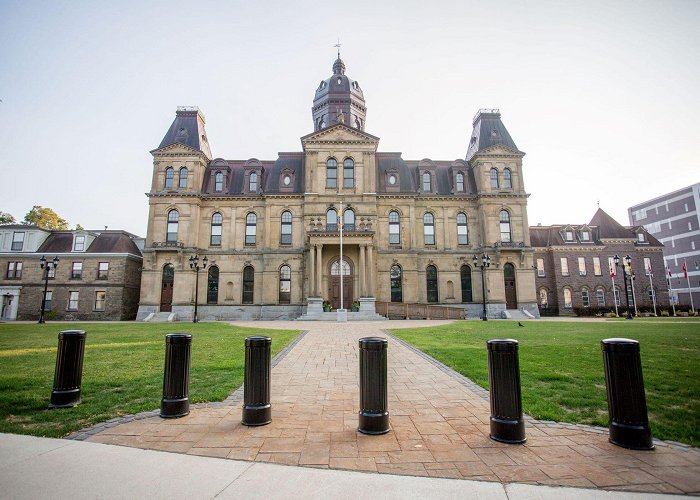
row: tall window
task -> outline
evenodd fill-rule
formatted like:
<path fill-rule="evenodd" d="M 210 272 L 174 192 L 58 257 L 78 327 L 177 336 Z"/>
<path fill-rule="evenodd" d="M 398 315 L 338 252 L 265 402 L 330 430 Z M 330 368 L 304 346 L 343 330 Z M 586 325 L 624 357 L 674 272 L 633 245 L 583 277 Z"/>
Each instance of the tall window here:
<path fill-rule="evenodd" d="M 620 291 L 617 286 L 615 286 L 613 291 L 615 299 L 615 304 L 619 307 L 621 306 L 621 302 Z"/>
<path fill-rule="evenodd" d="M 586 276 L 587 272 L 586 269 L 585 258 L 583 257 L 579 257 L 578 259 L 579 275 L 582 276 Z"/>
<path fill-rule="evenodd" d="M 572 297 L 571 290 L 568 288 L 564 288 L 563 292 L 564 298 L 564 308 L 569 309 L 573 308 L 572 307 Z"/>
<path fill-rule="evenodd" d="M 468 244 L 468 233 L 467 218 L 465 214 L 460 211 L 457 215 L 457 244 L 464 245 Z"/>
<path fill-rule="evenodd" d="M 538 277 L 545 277 L 544 261 L 541 257 L 536 260 L 537 266 L 537 273 Z"/>
<path fill-rule="evenodd" d="M 70 291 L 69 294 L 68 310 L 76 310 L 78 309 L 79 299 L 79 292 L 77 291 Z"/>
<path fill-rule="evenodd" d="M 82 277 L 82 269 L 83 265 L 82 262 L 73 262 L 72 265 L 71 275 L 71 279 L 81 279 Z"/>
<path fill-rule="evenodd" d="M 109 269 L 109 262 L 99 262 L 98 264 L 98 268 L 97 279 L 101 279 L 104 280 L 108 279 Z"/>
<path fill-rule="evenodd" d="M 187 188 L 188 174 L 188 170 L 186 167 L 182 167 L 179 171 L 179 188 L 183 189 Z"/>
<path fill-rule="evenodd" d="M 211 266 L 208 271 L 207 290 L 207 304 L 218 304 L 219 279 L 219 270 L 218 266 Z"/>
<path fill-rule="evenodd" d="M 179 214 L 177 210 L 173 209 L 168 212 L 167 221 L 167 227 L 166 242 L 176 242 L 178 237 Z"/>
<path fill-rule="evenodd" d="M 587 242 L 590 241 L 590 232 L 588 231 L 583 231 L 579 234 L 581 234 L 581 241 Z"/>
<path fill-rule="evenodd" d="M 258 189 L 258 174 L 255 172 L 251 172 L 249 178 L 249 192 L 254 193 L 256 193 Z"/>
<path fill-rule="evenodd" d="M 281 225 L 280 244 L 285 245 L 292 245 L 292 215 L 290 211 L 284 211 L 281 216 Z"/>
<path fill-rule="evenodd" d="M 343 230 L 346 231 L 351 232 L 355 231 L 355 212 L 351 209 L 346 209 L 343 214 Z"/>
<path fill-rule="evenodd" d="M 24 232 L 14 232 L 13 234 L 13 238 L 11 247 L 11 251 L 22 251 L 24 242 L 25 234 Z"/>
<path fill-rule="evenodd" d="M 467 265 L 463 265 L 460 270 L 461 285 L 462 297 L 462 302 L 473 302 L 472 288 L 471 267 Z"/>
<path fill-rule="evenodd" d="M 338 216 L 337 212 L 334 208 L 330 208 L 326 213 L 326 231 L 338 231 Z"/>
<path fill-rule="evenodd" d="M 75 236 L 74 245 L 74 251 L 79 252 L 83 252 L 85 249 L 85 236 L 83 235 L 77 235 Z"/>
<path fill-rule="evenodd" d="M 44 306 L 44 310 L 46 311 L 50 311 L 51 309 L 52 295 L 52 291 L 47 291 L 45 297 Z"/>
<path fill-rule="evenodd" d="M 350 158 L 346 158 L 343 163 L 343 188 L 350 188 L 354 187 L 354 161 Z"/>
<path fill-rule="evenodd" d="M 540 307 L 545 308 L 549 307 L 548 306 L 548 293 L 546 289 L 542 287 L 539 291 L 539 303 Z"/>
<path fill-rule="evenodd" d="M 511 242 L 511 233 L 510 216 L 507 210 L 501 210 L 499 216 L 500 230 L 501 242 Z"/>
<path fill-rule="evenodd" d="M 402 302 L 402 271 L 401 267 L 397 264 L 393 264 L 390 269 L 390 276 L 391 298 L 391 302 Z"/>
<path fill-rule="evenodd" d="M 464 186 L 464 177 L 463 173 L 459 172 L 456 175 L 456 191 L 459 192 L 463 192 L 465 191 Z"/>
<path fill-rule="evenodd" d="M 94 310 L 97 311 L 104 311 L 105 309 L 106 297 L 106 292 L 104 291 L 96 291 L 95 294 Z"/>
<path fill-rule="evenodd" d="M 429 245 L 435 245 L 435 237 L 434 216 L 430 213 L 424 213 L 424 244 Z"/>
<path fill-rule="evenodd" d="M 433 265 L 429 265 L 426 269 L 426 282 L 427 298 L 427 302 L 432 303 L 436 303 L 439 301 L 438 286 L 438 273 L 437 268 Z"/>
<path fill-rule="evenodd" d="M 8 262 L 7 277 L 9 279 L 21 279 L 23 262 Z"/>
<path fill-rule="evenodd" d="M 586 308 L 590 306 L 590 299 L 589 292 L 588 288 L 584 287 L 583 287 L 581 292 L 582 294 L 582 305 L 585 309 Z"/>
<path fill-rule="evenodd" d="M 490 173 L 490 184 L 492 189 L 497 189 L 499 188 L 498 175 L 498 170 L 495 168 L 491 168 Z"/>
<path fill-rule="evenodd" d="M 391 211 L 389 214 L 389 244 L 400 244 L 400 219 L 399 215 L 397 211 Z"/>
<path fill-rule="evenodd" d="M 254 295 L 254 270 L 252 266 L 246 266 L 243 271 L 243 287 L 242 304 L 252 304 Z"/>
<path fill-rule="evenodd" d="M 279 304 L 291 304 L 291 270 L 289 265 L 285 265 L 280 268 L 279 279 Z"/>
<path fill-rule="evenodd" d="M 222 242 L 222 221 L 223 219 L 221 213 L 217 212 L 212 215 L 211 223 L 210 236 L 210 246 L 220 246 Z"/>
<path fill-rule="evenodd" d="M 256 223 L 256 214 L 251 212 L 246 217 L 245 243 L 245 245 L 256 245 L 256 232 L 257 228 Z"/>
<path fill-rule="evenodd" d="M 165 171 L 165 177 L 164 188 L 172 188 L 173 186 L 174 170 L 172 167 L 168 167 Z"/>
<path fill-rule="evenodd" d="M 506 168 L 503 173 L 503 185 L 504 189 L 511 189 L 512 187 L 511 170 L 507 168 Z"/>
<path fill-rule="evenodd" d="M 561 275 L 564 276 L 569 276 L 568 259 L 567 257 L 564 257 L 560 258 L 561 271 Z"/>
<path fill-rule="evenodd" d="M 600 259 L 599 257 L 593 257 L 594 273 L 595 276 L 601 276 L 602 273 Z"/>
<path fill-rule="evenodd" d="M 597 305 L 602 307 L 605 306 L 605 294 L 604 289 L 600 288 L 599 288 L 597 289 L 596 290 L 596 295 Z"/>
<path fill-rule="evenodd" d="M 651 263 L 650 258 L 646 257 L 644 257 L 643 262 L 644 266 L 644 270 L 645 276 L 649 276 L 650 274 L 653 270 L 649 270 L 651 269 Z"/>
<path fill-rule="evenodd" d="M 425 192 L 430 192 L 432 191 L 431 186 L 431 176 L 429 172 L 424 172 L 422 176 L 422 191 Z"/>
<path fill-rule="evenodd" d="M 223 191 L 223 173 L 219 171 L 217 171 L 215 175 L 215 192 L 219 192 Z"/>
<path fill-rule="evenodd" d="M 333 158 L 329 158 L 327 161 L 326 184 L 326 188 L 337 188 L 337 161 Z"/>

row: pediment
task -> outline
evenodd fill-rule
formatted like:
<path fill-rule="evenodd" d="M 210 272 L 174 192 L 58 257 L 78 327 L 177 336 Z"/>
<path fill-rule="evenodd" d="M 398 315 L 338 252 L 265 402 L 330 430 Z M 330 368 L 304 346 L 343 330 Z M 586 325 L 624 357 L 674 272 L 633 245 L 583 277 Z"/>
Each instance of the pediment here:
<path fill-rule="evenodd" d="M 482 155 L 496 155 L 511 156 L 513 155 L 522 156 L 525 154 L 523 152 L 509 147 L 501 144 L 496 144 L 480 151 L 473 156 Z"/>
<path fill-rule="evenodd" d="M 378 144 L 380 138 L 354 128 L 348 127 L 343 124 L 337 124 L 335 125 L 307 135 L 301 138 L 302 144 L 317 143 L 365 143 Z"/>
<path fill-rule="evenodd" d="M 203 154 L 203 152 L 199 150 L 183 144 L 179 143 L 174 143 L 167 146 L 160 148 L 155 149 L 149 152 L 153 155 L 159 154 L 178 155 L 183 154 L 181 155 Z"/>

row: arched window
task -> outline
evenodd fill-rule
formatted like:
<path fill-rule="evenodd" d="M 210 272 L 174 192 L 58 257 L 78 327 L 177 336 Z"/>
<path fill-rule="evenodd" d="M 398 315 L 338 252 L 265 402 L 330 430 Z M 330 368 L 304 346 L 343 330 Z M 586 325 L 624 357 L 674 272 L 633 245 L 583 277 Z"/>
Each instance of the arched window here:
<path fill-rule="evenodd" d="M 431 213 L 424 213 L 424 244 L 429 245 L 435 245 L 435 235 L 434 218 Z"/>
<path fill-rule="evenodd" d="M 548 306 L 548 293 L 546 289 L 544 288 L 540 288 L 539 293 L 539 304 L 541 308 L 547 308 Z"/>
<path fill-rule="evenodd" d="M 567 309 L 572 309 L 573 305 L 572 304 L 572 296 L 571 291 L 568 287 L 563 289 L 564 303 L 564 308 Z"/>
<path fill-rule="evenodd" d="M 389 214 L 389 244 L 400 244 L 400 219 L 398 211 L 391 211 Z"/>
<path fill-rule="evenodd" d="M 337 188 L 337 161 L 333 158 L 329 158 L 327 161 L 326 184 L 326 188 Z"/>
<path fill-rule="evenodd" d="M 281 216 L 281 227 L 280 244 L 285 245 L 292 245 L 292 215 L 290 211 L 284 211 Z"/>
<path fill-rule="evenodd" d="M 252 213 L 247 214 L 246 218 L 245 241 L 245 245 L 256 245 L 256 228 L 257 230 L 256 221 L 257 219 L 256 214 L 251 212 Z"/>
<path fill-rule="evenodd" d="M 511 233 L 510 216 L 507 210 L 501 210 L 499 215 L 500 231 L 501 242 L 511 242 Z"/>
<path fill-rule="evenodd" d="M 187 188 L 188 174 L 188 170 L 186 167 L 182 167 L 179 171 L 179 188 L 183 189 Z"/>
<path fill-rule="evenodd" d="M 177 210 L 173 209 L 168 212 L 167 219 L 167 225 L 166 242 L 177 242 L 178 235 L 179 213 Z"/>
<path fill-rule="evenodd" d="M 431 186 L 431 176 L 429 172 L 424 172 L 422 176 L 422 191 L 425 192 L 430 192 L 432 191 Z"/>
<path fill-rule="evenodd" d="M 464 177 L 463 173 L 459 172 L 456 175 L 456 191 L 459 192 L 463 192 L 465 191 L 464 186 Z"/>
<path fill-rule="evenodd" d="M 437 268 L 433 265 L 429 265 L 426 269 L 426 282 L 427 298 L 427 302 L 432 303 L 436 303 L 439 301 L 438 286 L 438 273 Z"/>
<path fill-rule="evenodd" d="M 590 306 L 590 296 L 588 288 L 584 287 L 583 287 L 581 291 L 582 297 L 582 305 L 585 309 L 586 308 Z"/>
<path fill-rule="evenodd" d="M 621 296 L 619 288 L 616 285 L 613 290 L 615 302 L 615 303 L 619 308 L 621 305 Z"/>
<path fill-rule="evenodd" d="M 249 192 L 254 193 L 256 193 L 258 189 L 258 174 L 255 172 L 251 172 L 249 176 Z"/>
<path fill-rule="evenodd" d="M 290 266 L 285 265 L 280 268 L 279 279 L 279 304 L 290 304 L 291 300 L 291 271 Z"/>
<path fill-rule="evenodd" d="M 355 232 L 355 214 L 353 210 L 348 208 L 344 211 L 342 223 L 343 223 L 343 230 L 349 232 Z"/>
<path fill-rule="evenodd" d="M 246 266 L 243 270 L 243 277 L 242 300 L 242 304 L 252 304 L 254 296 L 254 268 L 251 266 Z"/>
<path fill-rule="evenodd" d="M 512 189 L 511 170 L 507 168 L 504 170 L 503 177 L 503 185 L 504 189 Z"/>
<path fill-rule="evenodd" d="M 337 211 L 333 208 L 329 208 L 326 213 L 326 231 L 333 232 L 338 230 L 338 216 Z"/>
<path fill-rule="evenodd" d="M 340 261 L 336 259 L 331 266 L 331 276 L 339 276 L 341 271 L 340 270 Z M 350 264 L 343 258 L 342 265 L 342 272 L 343 276 L 350 276 L 351 272 Z"/>
<path fill-rule="evenodd" d="M 491 168 L 490 173 L 490 180 L 491 188 L 493 189 L 497 189 L 499 188 L 498 177 L 498 170 L 495 168 Z"/>
<path fill-rule="evenodd" d="M 165 171 L 165 179 L 164 188 L 168 189 L 173 187 L 174 170 L 172 167 L 168 167 Z"/>
<path fill-rule="evenodd" d="M 460 271 L 462 300 L 462 302 L 473 302 L 472 287 L 472 279 L 471 275 L 472 271 L 471 267 L 467 265 L 462 265 Z"/>
<path fill-rule="evenodd" d="M 391 302 L 402 302 L 402 268 L 397 264 L 393 264 L 390 269 L 390 278 L 391 298 Z"/>
<path fill-rule="evenodd" d="M 354 161 L 350 158 L 346 158 L 343 163 L 343 188 L 354 188 Z"/>
<path fill-rule="evenodd" d="M 211 223 L 210 242 L 210 246 L 220 246 L 222 242 L 222 215 L 217 212 L 212 215 Z"/>
<path fill-rule="evenodd" d="M 219 192 L 223 191 L 223 173 L 219 171 L 217 171 L 215 175 L 215 192 Z"/>
<path fill-rule="evenodd" d="M 603 288 L 600 288 L 596 289 L 596 295 L 597 305 L 602 307 L 605 306 L 605 293 Z"/>
<path fill-rule="evenodd" d="M 459 245 L 464 245 L 468 244 L 468 236 L 467 217 L 462 211 L 457 214 L 457 241 Z"/>
<path fill-rule="evenodd" d="M 207 292 L 207 304 L 218 304 L 219 279 L 219 268 L 216 266 L 211 266 L 208 271 Z"/>

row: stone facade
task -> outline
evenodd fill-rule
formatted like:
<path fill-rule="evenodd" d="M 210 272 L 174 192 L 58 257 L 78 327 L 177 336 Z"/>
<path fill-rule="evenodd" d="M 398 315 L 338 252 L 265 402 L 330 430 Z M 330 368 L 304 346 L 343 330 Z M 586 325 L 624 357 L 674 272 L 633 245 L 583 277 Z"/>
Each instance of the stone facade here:
<path fill-rule="evenodd" d="M 615 274 L 614 283 L 620 294 L 619 312 L 627 311 L 622 268 L 624 259 L 628 254 L 631 258 L 631 271 L 634 276 L 634 295 L 628 278 L 628 290 L 631 305 L 636 300 L 637 308 L 644 312 L 652 311 L 653 302 L 650 292 L 653 286 L 658 310 L 669 308 L 669 298 L 664 269 L 663 245 L 640 226 L 622 227 L 600 208 L 589 224 L 577 224 L 530 227 L 532 245 L 535 249 L 536 284 L 539 308 L 542 315 L 587 315 L 599 312 L 615 311 L 613 280 L 610 274 L 610 262 L 616 254 L 621 260 Z M 650 264 L 653 272 L 651 278 L 645 267 Z"/>
<path fill-rule="evenodd" d="M 301 138 L 302 152 L 281 153 L 275 161 L 213 159 L 204 126 L 204 116 L 195 107 L 178 108 L 175 120 L 158 148 L 152 151 L 154 160 L 138 319 L 156 312 L 176 312 L 179 319 L 191 319 L 196 294 L 200 319 L 293 319 L 306 312 L 310 299 L 328 300 L 336 307 L 340 305 L 340 273 L 343 272 L 343 307 L 364 300 L 366 314 L 375 302 L 431 303 L 463 307 L 469 316 L 480 314 L 483 295 L 480 270 L 471 268 L 473 256 L 489 255 L 492 264 L 485 272 L 489 315 L 498 317 L 505 308 L 524 308 L 537 315 L 532 255 L 527 218 L 527 200 L 522 171 L 523 154 L 516 146 L 501 121 L 499 110 L 481 110 L 475 117 L 465 159 L 448 161 L 404 160 L 399 153 L 379 153 L 379 138 L 365 132 L 364 107 L 355 122 L 347 121 L 342 107 L 324 120 L 314 114 L 314 132 Z M 362 94 L 356 81 L 349 80 L 331 93 L 317 92 L 313 109 L 327 109 L 347 86 L 349 106 Z M 194 255 L 208 258 L 208 268 L 199 271 L 199 288 L 195 294 L 196 273 L 190 269 L 189 258 Z M 345 65 L 335 61 L 333 79 L 344 78 Z M 337 215 L 343 215 L 342 254 L 344 263 L 340 265 L 341 239 Z"/>
<path fill-rule="evenodd" d="M 49 275 L 47 290 L 50 300 L 45 309 L 45 320 L 133 320 L 136 315 L 139 300 L 142 260 L 140 251 L 134 241 L 135 236 L 121 231 L 47 231 L 31 226 L 1 226 L 0 231 L 0 241 L 9 233 L 25 232 L 27 243 L 22 249 L 13 251 L 4 246 L 0 255 L 0 267 L 3 273 L 0 283 L 0 294 L 3 300 L 3 319 L 39 320 L 45 283 L 45 269 L 40 268 L 40 259 L 43 255 L 50 263 L 55 256 L 59 259 L 54 273 Z M 21 263 L 21 274 L 17 276 L 17 263 Z"/>

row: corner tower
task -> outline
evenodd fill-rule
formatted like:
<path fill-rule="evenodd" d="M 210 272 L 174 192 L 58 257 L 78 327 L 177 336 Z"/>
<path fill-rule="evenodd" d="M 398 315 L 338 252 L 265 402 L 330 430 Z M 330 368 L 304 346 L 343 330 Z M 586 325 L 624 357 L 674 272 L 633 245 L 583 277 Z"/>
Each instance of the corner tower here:
<path fill-rule="evenodd" d="M 366 110 L 364 96 L 359 84 L 345 75 L 346 66 L 337 54 L 338 58 L 333 65 L 333 75 L 329 78 L 321 81 L 316 90 L 312 110 L 314 126 L 314 132 L 322 129 L 342 122 L 347 126 L 361 130 L 365 130 Z"/>

